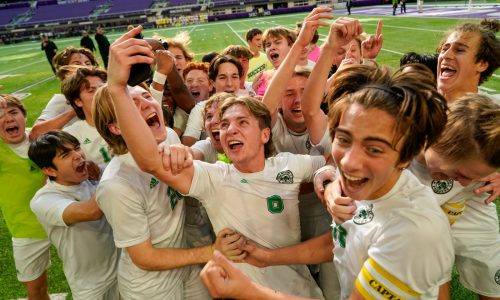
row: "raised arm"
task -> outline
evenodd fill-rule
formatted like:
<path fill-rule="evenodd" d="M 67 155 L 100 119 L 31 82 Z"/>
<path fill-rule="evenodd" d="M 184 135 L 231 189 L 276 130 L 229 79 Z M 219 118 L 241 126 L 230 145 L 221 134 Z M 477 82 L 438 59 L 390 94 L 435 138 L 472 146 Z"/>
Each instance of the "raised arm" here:
<path fill-rule="evenodd" d="M 126 33 L 112 44 L 110 48 L 110 56 L 108 68 L 108 88 L 115 110 L 116 115 L 118 122 L 118 130 L 122 135 L 127 145 L 128 150 L 130 151 L 138 165 L 142 170 L 152 174 L 175 189 L 182 193 L 188 193 L 193 174 L 193 167 L 183 169 L 181 173 L 175 176 L 169 170 L 164 168 L 162 162 L 162 157 L 157 149 L 157 143 L 150 129 L 139 112 L 141 105 L 141 99 L 135 103 L 130 94 L 127 85 L 127 81 L 130 73 L 131 65 L 138 63 L 143 63 L 152 64 L 154 56 L 150 46 L 146 41 L 132 38 L 141 31 L 143 27 L 139 26 Z"/>
<path fill-rule="evenodd" d="M 304 101 L 301 102 L 301 108 L 309 135 L 312 143 L 317 144 L 321 141 L 327 127 L 327 117 L 321 109 L 320 105 L 323 98 L 325 87 L 333 60 L 339 48 L 348 44 L 358 35 L 362 32 L 361 24 L 355 19 L 342 17 L 333 22 L 330 27 L 330 31 L 326 41 L 322 48 L 320 56 L 306 84 L 303 95 Z"/>
<path fill-rule="evenodd" d="M 277 111 L 281 103 L 281 100 L 294 71 L 296 65 L 302 52 L 309 44 L 313 37 L 314 33 L 319 26 L 329 26 L 326 22 L 320 20 L 324 18 L 333 19 L 332 15 L 328 14 L 331 10 L 330 8 L 322 7 L 316 7 L 305 19 L 301 31 L 297 39 L 291 48 L 285 59 L 274 75 L 265 93 L 262 101 L 271 113 L 272 121 L 272 127 L 275 124 Z"/>

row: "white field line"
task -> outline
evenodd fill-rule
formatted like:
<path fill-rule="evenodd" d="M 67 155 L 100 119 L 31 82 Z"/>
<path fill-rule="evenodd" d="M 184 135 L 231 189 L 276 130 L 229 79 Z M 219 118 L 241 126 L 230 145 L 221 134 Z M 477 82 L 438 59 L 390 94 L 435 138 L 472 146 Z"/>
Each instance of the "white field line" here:
<path fill-rule="evenodd" d="M 244 45 L 248 46 L 247 42 L 230 26 L 227 22 L 225 24 L 229 27 L 232 32 L 244 43 Z"/>
<path fill-rule="evenodd" d="M 10 72 L 13 71 L 26 67 L 43 62 L 44 61 L 46 61 L 46 59 L 41 60 L 37 61 L 36 61 L 28 64 L 16 67 L 8 70 L 2 71 L 0 71 L 0 74 L 5 74 Z"/>
<path fill-rule="evenodd" d="M 55 76 L 53 75 L 49 77 L 36 82 L 20 89 L 13 92 L 13 94 L 15 94 L 26 90 L 41 84 L 53 79 Z"/>

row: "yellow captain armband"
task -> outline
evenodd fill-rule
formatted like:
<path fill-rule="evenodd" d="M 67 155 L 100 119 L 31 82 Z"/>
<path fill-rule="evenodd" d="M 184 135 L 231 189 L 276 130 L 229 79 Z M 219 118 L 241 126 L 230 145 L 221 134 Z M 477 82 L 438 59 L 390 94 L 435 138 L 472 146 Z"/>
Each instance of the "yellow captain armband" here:
<path fill-rule="evenodd" d="M 419 299 L 421 295 L 412 289 L 405 283 L 401 281 L 375 262 L 372 258 L 368 258 L 365 262 L 361 271 L 358 275 L 355 284 L 356 288 L 365 299 Z"/>
<path fill-rule="evenodd" d="M 446 203 L 441 206 L 441 208 L 447 217 L 450 225 L 454 224 L 457 220 L 459 216 L 463 214 L 465 207 L 465 203 Z"/>

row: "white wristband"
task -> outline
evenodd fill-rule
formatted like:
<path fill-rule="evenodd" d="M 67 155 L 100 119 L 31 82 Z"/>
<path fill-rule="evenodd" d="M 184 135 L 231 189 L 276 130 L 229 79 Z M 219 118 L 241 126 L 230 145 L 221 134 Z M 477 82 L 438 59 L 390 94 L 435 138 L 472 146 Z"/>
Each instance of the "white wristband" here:
<path fill-rule="evenodd" d="M 331 179 L 332 181 L 336 179 L 337 177 L 337 170 L 334 166 L 330 165 L 326 165 L 318 169 L 314 172 L 314 180 L 318 174 L 324 172 L 322 171 L 327 171 L 327 170 L 335 172 L 335 174 L 333 178 Z"/>
<path fill-rule="evenodd" d="M 155 70 L 153 77 L 153 81 L 159 84 L 160 84 L 164 85 L 166 81 L 167 77 L 167 76 L 163 74 L 156 71 Z"/>

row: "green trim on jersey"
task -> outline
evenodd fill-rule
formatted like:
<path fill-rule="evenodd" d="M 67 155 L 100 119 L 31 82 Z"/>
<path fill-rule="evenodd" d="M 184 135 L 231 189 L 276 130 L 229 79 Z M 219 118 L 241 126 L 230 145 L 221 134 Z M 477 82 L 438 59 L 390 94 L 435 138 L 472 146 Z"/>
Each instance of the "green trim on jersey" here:
<path fill-rule="evenodd" d="M 30 202 L 35 193 L 42 187 L 45 181 L 45 176 L 37 166 L 30 160 L 19 156 L 4 142 L 0 140 L 0 208 L 9 230 L 12 236 L 16 238 L 47 238 L 46 234 L 36 217 L 30 208 Z"/>

